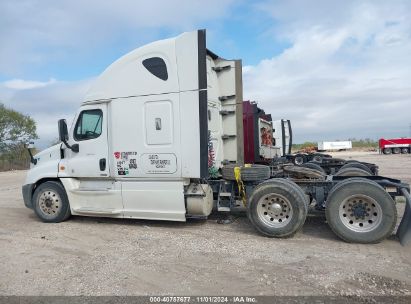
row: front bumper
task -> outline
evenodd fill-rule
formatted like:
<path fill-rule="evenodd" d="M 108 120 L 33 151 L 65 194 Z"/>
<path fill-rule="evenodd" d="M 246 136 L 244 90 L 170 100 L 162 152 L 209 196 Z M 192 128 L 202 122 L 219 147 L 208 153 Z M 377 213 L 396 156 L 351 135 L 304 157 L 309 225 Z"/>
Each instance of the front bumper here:
<path fill-rule="evenodd" d="M 22 192 L 24 203 L 27 208 L 33 209 L 32 202 L 32 196 L 34 184 L 27 184 L 22 186 Z"/>

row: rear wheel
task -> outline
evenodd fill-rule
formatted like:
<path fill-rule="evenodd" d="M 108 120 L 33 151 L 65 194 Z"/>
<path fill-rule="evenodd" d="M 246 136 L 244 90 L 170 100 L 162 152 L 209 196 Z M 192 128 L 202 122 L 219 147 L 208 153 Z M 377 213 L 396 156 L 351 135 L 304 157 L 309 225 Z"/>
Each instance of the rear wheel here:
<path fill-rule="evenodd" d="M 335 175 L 336 176 L 369 176 L 373 175 L 369 172 L 358 168 L 353 167 L 351 168 L 340 169 Z"/>
<path fill-rule="evenodd" d="M 248 209 L 248 217 L 255 228 L 262 234 L 269 237 L 289 237 L 296 233 L 303 225 L 307 216 L 308 206 L 308 201 L 303 191 L 298 185 L 291 181 L 284 179 L 273 179 L 258 185 L 254 190 L 249 200 Z"/>
<path fill-rule="evenodd" d="M 325 173 L 324 169 L 318 164 L 313 162 L 307 162 L 309 163 L 305 163 L 301 165 L 303 167 L 312 169 Z"/>
<path fill-rule="evenodd" d="M 392 149 L 390 148 L 384 148 L 383 151 L 384 154 L 392 154 Z"/>
<path fill-rule="evenodd" d="M 408 154 L 409 152 L 408 148 L 402 148 L 401 151 L 402 154 Z"/>
<path fill-rule="evenodd" d="M 355 161 L 353 162 L 349 162 L 342 166 L 340 170 L 343 170 L 347 168 L 358 168 L 368 172 L 368 173 L 372 174 L 371 170 L 365 165 L 359 162 Z"/>
<path fill-rule="evenodd" d="M 393 232 L 397 219 L 397 212 L 394 201 L 391 197 L 383 188 L 373 181 L 359 178 L 352 178 L 339 183 L 332 189 L 327 198 L 326 207 L 326 217 L 329 225 L 334 232 L 342 239 L 348 242 L 365 243 L 377 243 L 389 236 Z"/>
<path fill-rule="evenodd" d="M 393 154 L 397 154 L 401 153 L 401 149 L 398 147 L 392 149 Z"/>
<path fill-rule="evenodd" d="M 69 203 L 64 187 L 58 182 L 53 181 L 49 181 L 39 185 L 36 189 L 33 195 L 33 202 L 34 210 L 37 216 L 44 222 L 61 222 L 69 218 L 71 214 L 70 209 Z"/>

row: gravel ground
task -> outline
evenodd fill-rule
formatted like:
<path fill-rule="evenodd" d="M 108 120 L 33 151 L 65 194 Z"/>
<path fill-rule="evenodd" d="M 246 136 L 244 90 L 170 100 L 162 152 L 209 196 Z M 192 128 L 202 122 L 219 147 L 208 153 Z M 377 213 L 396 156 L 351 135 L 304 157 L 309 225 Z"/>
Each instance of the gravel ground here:
<path fill-rule="evenodd" d="M 186 223 L 162 222 L 79 217 L 72 217 L 69 221 L 58 224 L 45 224 L 39 221 L 32 211 L 24 207 L 20 191 L 25 175 L 24 171 L 0 173 L 0 295 L 152 295 L 163 294 L 186 295 L 330 295 L 411 295 L 411 247 L 402 247 L 394 236 L 376 245 L 347 244 L 338 239 L 328 227 L 322 215 L 309 215 L 302 231 L 290 239 L 270 239 L 258 235 L 245 217 L 237 216 L 232 224 L 219 225 L 217 215 L 206 221 L 190 221 Z M 411 183 L 411 157 L 401 155 L 380 155 L 372 153 L 349 153 L 345 152 L 334 156 L 352 158 L 378 163 L 382 174 L 400 178 Z M 398 204 L 399 212 L 403 210 L 404 204 Z"/>

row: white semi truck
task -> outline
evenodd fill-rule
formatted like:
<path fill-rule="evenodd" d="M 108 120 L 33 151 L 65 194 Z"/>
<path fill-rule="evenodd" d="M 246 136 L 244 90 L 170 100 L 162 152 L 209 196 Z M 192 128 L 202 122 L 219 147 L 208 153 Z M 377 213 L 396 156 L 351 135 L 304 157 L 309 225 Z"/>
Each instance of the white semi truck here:
<path fill-rule="evenodd" d="M 109 66 L 94 83 L 79 109 L 69 131 L 64 120 L 58 122 L 61 143 L 45 150 L 32 157 L 32 164 L 22 189 L 25 206 L 32 208 L 43 222 L 62 222 L 72 215 L 181 221 L 191 217 L 206 218 L 214 208 L 220 212 L 242 209 L 246 211 L 251 222 L 261 234 L 271 237 L 290 237 L 303 226 L 310 202 L 315 201 L 323 206 L 330 227 L 342 239 L 350 242 L 377 243 L 391 234 L 396 224 L 397 212 L 393 197 L 397 195 L 406 196 L 407 210 L 399 229 L 400 240 L 405 244 L 410 238 L 411 220 L 409 186 L 395 179 L 377 176 L 361 178 L 337 177 L 313 174 L 307 167 L 305 173 L 287 166 L 273 175 L 272 168 L 264 165 L 244 165 L 241 60 L 224 60 L 206 48 L 205 29 L 181 34 L 175 38 L 158 41 L 139 48 L 122 57 Z"/>
<path fill-rule="evenodd" d="M 320 151 L 336 151 L 348 150 L 352 149 L 352 142 L 350 141 L 322 141 L 317 143 L 317 150 Z"/>

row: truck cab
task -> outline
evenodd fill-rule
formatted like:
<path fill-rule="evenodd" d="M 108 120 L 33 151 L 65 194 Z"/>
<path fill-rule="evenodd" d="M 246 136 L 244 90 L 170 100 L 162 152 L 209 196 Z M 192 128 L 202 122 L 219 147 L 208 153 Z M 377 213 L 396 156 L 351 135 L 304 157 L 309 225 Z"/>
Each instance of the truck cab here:
<path fill-rule="evenodd" d="M 201 180 L 208 178 L 210 168 L 217 170 L 225 163 L 243 163 L 242 134 L 242 93 L 241 60 L 224 60 L 207 49 L 205 29 L 182 34 L 175 38 L 158 41 L 139 48 L 122 57 L 109 66 L 93 84 L 76 114 L 70 130 L 64 121 L 59 121 L 59 132 L 61 143 L 35 155 L 37 160 L 28 173 L 23 192 L 26 206 L 34 208 L 39 216 L 50 221 L 62 219 L 61 203 L 66 195 L 69 202 L 70 214 L 81 215 L 185 221 L 187 216 L 206 216 L 211 212 L 213 201 L 210 186 Z M 198 189 L 197 195 L 187 194 L 194 189 Z"/>

